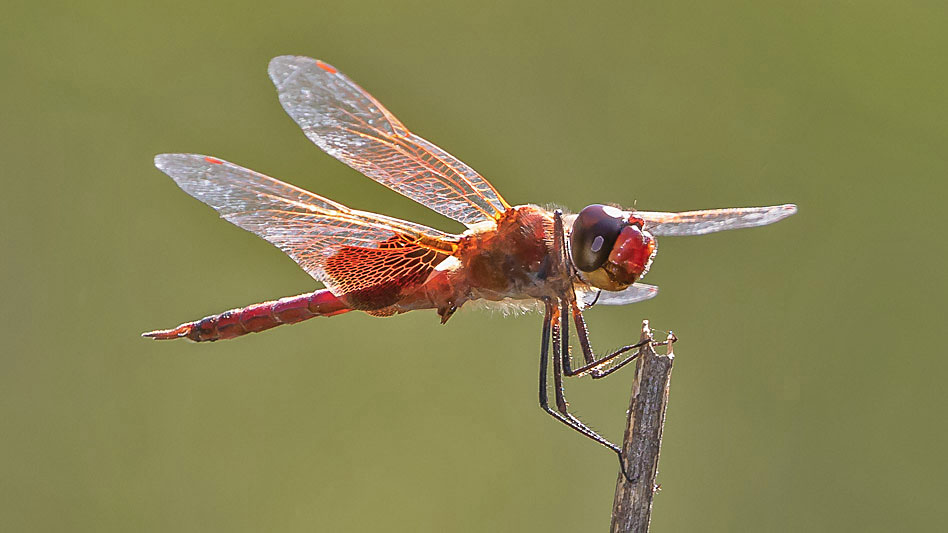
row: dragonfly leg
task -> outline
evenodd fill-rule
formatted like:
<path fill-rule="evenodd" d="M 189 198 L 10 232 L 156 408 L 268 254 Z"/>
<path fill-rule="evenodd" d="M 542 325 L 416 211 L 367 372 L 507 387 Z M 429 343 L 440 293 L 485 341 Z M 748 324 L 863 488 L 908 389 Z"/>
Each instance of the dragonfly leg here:
<path fill-rule="evenodd" d="M 576 374 L 572 367 L 572 363 L 569 336 L 568 305 L 567 300 L 561 299 L 556 309 L 557 315 L 553 323 L 554 354 L 560 358 L 563 369 L 566 376 L 570 377 Z M 591 358 L 586 361 L 586 365 L 596 362 Z M 560 344 L 560 337 L 562 340 Z"/>
<path fill-rule="evenodd" d="M 606 439 L 587 426 L 568 412 L 568 407 L 563 388 L 561 359 L 556 353 L 553 358 L 553 374 L 555 393 L 556 410 L 550 407 L 547 389 L 548 383 L 549 350 L 551 342 L 551 334 L 553 329 L 560 330 L 557 320 L 560 313 L 554 303 L 546 301 L 546 311 L 541 336 L 541 342 L 539 382 L 539 404 L 545 411 L 556 419 L 585 436 L 608 448 L 617 454 L 620 462 L 620 468 L 625 476 L 631 480 L 621 452 L 621 448 Z M 560 351 L 562 345 L 559 341 L 559 332 L 554 337 L 554 352 Z"/>
<path fill-rule="evenodd" d="M 576 375 L 572 369 L 569 342 L 569 323 L 567 315 L 568 307 L 575 302 L 575 293 L 571 284 L 566 298 L 561 298 L 556 309 L 557 315 L 553 322 L 554 343 L 556 342 L 557 334 L 561 332 L 563 340 L 560 350 L 554 350 L 556 356 L 561 358 L 562 363 L 566 376 Z M 562 219 L 563 215 L 562 210 L 556 209 L 554 213 L 553 251 L 557 254 L 553 262 L 563 275 L 571 278 L 573 274 L 573 268 L 568 256 L 568 252 L 566 244 L 564 223 Z M 594 358 L 592 352 L 583 350 L 586 365 L 594 364 Z"/>
<path fill-rule="evenodd" d="M 561 356 L 564 363 L 564 374 L 569 377 L 580 376 L 589 373 L 595 380 L 607 376 L 637 358 L 640 353 L 639 348 L 653 341 L 648 339 L 635 344 L 624 346 L 597 359 L 592 349 L 588 337 L 588 331 L 580 309 L 575 300 L 568 303 L 572 309 L 572 313 L 580 345 L 582 349 L 586 363 L 581 367 L 574 369 L 569 366 L 570 356 L 568 346 L 564 343 Z M 566 316 L 567 311 L 565 302 L 561 304 L 560 319 L 560 330 L 567 332 L 569 328 Z M 617 363 L 613 363 L 610 368 L 603 370 L 602 366 L 615 360 L 621 355 L 631 351 L 631 353 Z M 563 333 L 563 338 L 568 340 L 568 333 Z"/>

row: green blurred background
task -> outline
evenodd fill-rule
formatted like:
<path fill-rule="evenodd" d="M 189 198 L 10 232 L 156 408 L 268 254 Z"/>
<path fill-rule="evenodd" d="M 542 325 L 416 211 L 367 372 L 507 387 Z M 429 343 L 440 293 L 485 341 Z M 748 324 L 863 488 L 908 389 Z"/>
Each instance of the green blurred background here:
<path fill-rule="evenodd" d="M 658 299 L 625 308 L 596 307 L 586 315 L 599 349 L 634 340 L 641 318 L 680 336 L 652 527 L 656 531 L 855 531 L 932 530 L 946 523 L 944 306 L 946 293 L 944 219 L 948 136 L 948 10 L 943 2 L 689 3 L 687 7 L 639 3 L 335 2 L 274 0 L 269 2 L 7 3 L 0 21 L 0 162 L 0 270 L 2 274 L 0 388 L 0 529 L 7 531 L 595 531 L 607 528 L 616 474 L 616 457 L 551 420 L 535 405 L 539 316 L 510 319 L 483 311 L 461 312 L 442 328 L 431 311 L 382 320 L 354 313 L 215 344 L 150 343 L 137 335 L 228 308 L 311 290 L 315 283 L 278 250 L 217 218 L 151 165 L 156 152 L 190 151 L 220 156 L 351 205 L 456 231 L 462 228 L 360 176 L 313 147 L 281 109 L 265 69 L 271 56 L 290 53 L 321 57 L 347 72 L 414 129 L 480 170 L 511 203 L 556 204 L 575 211 L 595 201 L 673 210 L 796 202 L 800 214 L 775 226 L 698 238 L 666 238 L 647 281 L 663 287 Z M 607 436 L 620 438 L 633 372 L 629 369 L 601 382 L 570 382 L 572 407 Z"/>

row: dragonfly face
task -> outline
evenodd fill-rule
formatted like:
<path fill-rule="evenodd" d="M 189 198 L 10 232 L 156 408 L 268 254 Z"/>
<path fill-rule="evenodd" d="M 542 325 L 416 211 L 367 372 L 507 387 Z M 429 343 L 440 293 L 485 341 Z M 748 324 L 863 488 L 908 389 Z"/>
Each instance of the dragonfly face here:
<path fill-rule="evenodd" d="M 643 228 L 644 221 L 627 212 L 614 207 L 595 204 L 583 209 L 573 223 L 570 238 L 570 256 L 584 281 L 597 288 L 612 291 L 622 290 L 630 286 L 646 273 L 657 250 L 657 245 L 653 236 Z"/>

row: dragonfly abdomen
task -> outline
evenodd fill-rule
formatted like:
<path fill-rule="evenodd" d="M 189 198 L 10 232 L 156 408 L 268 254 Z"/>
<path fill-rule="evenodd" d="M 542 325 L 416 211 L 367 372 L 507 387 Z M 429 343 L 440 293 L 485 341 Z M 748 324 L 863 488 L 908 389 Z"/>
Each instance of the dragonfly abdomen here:
<path fill-rule="evenodd" d="M 196 321 L 182 324 L 173 329 L 150 331 L 141 336 L 162 340 L 180 338 L 184 337 L 197 342 L 222 340 L 262 331 L 284 324 L 291 324 L 319 316 L 331 316 L 352 310 L 328 290 L 323 289 L 314 292 L 251 305 L 243 308 L 232 309 L 216 315 L 208 316 Z"/>

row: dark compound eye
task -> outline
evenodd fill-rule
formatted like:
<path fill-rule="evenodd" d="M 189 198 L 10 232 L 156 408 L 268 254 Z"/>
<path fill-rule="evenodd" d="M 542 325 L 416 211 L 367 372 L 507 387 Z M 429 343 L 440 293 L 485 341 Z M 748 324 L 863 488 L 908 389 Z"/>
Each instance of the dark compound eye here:
<path fill-rule="evenodd" d="M 596 270 L 606 262 L 619 235 L 625 224 L 621 216 L 622 212 L 614 207 L 595 204 L 586 207 L 580 212 L 573 224 L 570 239 L 571 255 L 575 266 L 581 271 L 588 272 Z"/>

